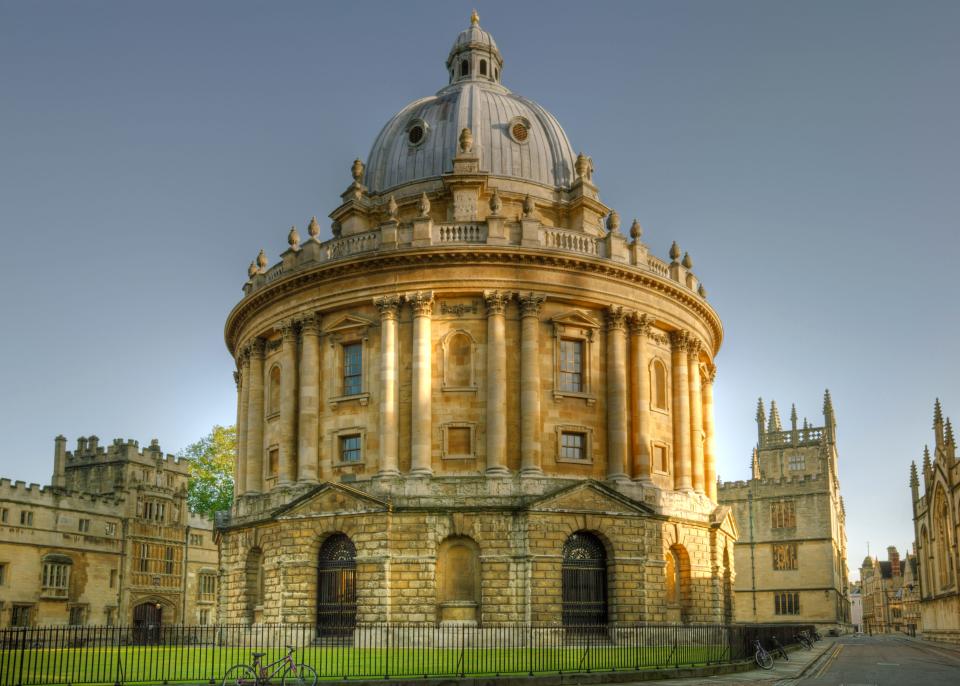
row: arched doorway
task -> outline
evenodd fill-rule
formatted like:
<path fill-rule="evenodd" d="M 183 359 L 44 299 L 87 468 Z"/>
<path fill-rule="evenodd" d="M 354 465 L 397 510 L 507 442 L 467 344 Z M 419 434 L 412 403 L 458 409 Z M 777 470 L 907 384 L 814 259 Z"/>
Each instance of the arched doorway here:
<path fill-rule="evenodd" d="M 161 642 L 162 608 L 160 602 L 145 602 L 134 607 L 133 616 L 134 642 L 142 644 L 148 643 L 152 644 Z"/>
<path fill-rule="evenodd" d="M 603 545 L 598 538 L 588 532 L 576 532 L 570 536 L 564 544 L 562 570 L 562 620 L 565 627 L 606 625 L 608 618 L 607 587 L 607 566 L 606 553 Z"/>
<path fill-rule="evenodd" d="M 734 611 L 733 602 L 732 576 L 729 553 L 729 549 L 724 546 L 723 557 L 723 621 L 728 624 L 733 622 Z"/>
<path fill-rule="evenodd" d="M 318 569 L 317 620 L 318 635 L 329 637 L 352 637 L 356 622 L 356 549 L 349 537 L 344 534 L 334 534 L 328 538 L 320 548 Z"/>

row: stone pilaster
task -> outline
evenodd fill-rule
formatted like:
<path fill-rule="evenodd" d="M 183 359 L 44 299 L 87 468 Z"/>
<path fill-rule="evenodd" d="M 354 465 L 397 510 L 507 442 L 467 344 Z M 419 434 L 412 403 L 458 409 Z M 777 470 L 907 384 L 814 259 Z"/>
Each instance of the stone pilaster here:
<path fill-rule="evenodd" d="M 701 386 L 701 393 L 703 409 L 703 427 L 705 435 L 704 448 L 704 474 L 706 493 L 709 498 L 716 503 L 717 497 L 717 480 L 715 442 L 714 407 L 713 394 L 713 384 L 716 374 L 716 366 L 708 365 L 705 370 Z"/>
<path fill-rule="evenodd" d="M 411 476 L 432 476 L 432 470 L 432 334 L 431 330 L 433 301 L 433 293 L 429 291 L 408 294 L 405 299 L 410 303 L 413 313 L 413 351 L 411 429 Z"/>
<path fill-rule="evenodd" d="M 647 340 L 652 326 L 652 318 L 645 314 L 635 314 L 630 319 L 631 347 L 631 371 L 632 379 L 631 390 L 632 422 L 631 443 L 632 465 L 631 474 L 634 479 L 643 482 L 652 482 L 651 473 L 652 468 L 650 452 L 650 394 L 651 390 L 649 366 L 649 357 Z"/>
<path fill-rule="evenodd" d="M 263 444 L 264 414 L 264 339 L 257 338 L 249 345 L 249 392 L 247 426 L 246 494 L 260 494 L 263 489 L 263 460 L 264 448 Z"/>
<path fill-rule="evenodd" d="M 237 359 L 239 370 L 237 374 L 238 405 L 237 424 L 237 457 L 235 473 L 235 500 L 246 492 L 246 470 L 247 456 L 246 452 L 247 438 L 247 426 L 250 376 L 249 349 L 245 348 L 238 352 Z"/>
<path fill-rule="evenodd" d="M 530 293 L 519 297 L 521 312 L 521 369 L 520 392 L 521 436 L 521 476 L 542 476 L 541 417 L 541 393 L 539 345 L 540 309 L 545 299 L 544 295 Z"/>
<path fill-rule="evenodd" d="M 607 372 L 606 376 L 607 404 L 607 475 L 608 480 L 628 480 L 626 471 L 628 448 L 628 408 L 626 366 L 626 315 L 621 307 L 612 306 L 606 310 L 607 334 Z"/>
<path fill-rule="evenodd" d="M 704 473 L 704 435 L 702 421 L 702 405 L 699 358 L 700 344 L 698 340 L 691 338 L 687 352 L 689 389 L 690 423 L 691 467 L 693 488 L 698 493 L 705 494 Z"/>
<path fill-rule="evenodd" d="M 673 452 L 674 482 L 675 489 L 687 491 L 692 490 L 690 441 L 690 407 L 688 369 L 688 350 L 691 336 L 687 330 L 677 330 L 670 333 L 672 353 L 672 397 L 673 403 L 672 422 L 674 438 Z"/>
<path fill-rule="evenodd" d="M 507 402 L 506 391 L 507 384 L 506 373 L 505 311 L 510 298 L 509 294 L 496 291 L 485 291 L 484 296 L 487 308 L 487 401 L 486 424 L 487 439 L 486 452 L 486 472 L 488 476 L 506 476 L 510 473 L 507 467 L 507 427 L 505 407 Z"/>
<path fill-rule="evenodd" d="M 292 319 L 280 323 L 282 342 L 280 358 L 281 366 L 281 393 L 279 427 L 279 465 L 278 486 L 290 485 L 296 481 L 297 471 L 296 439 L 297 383 L 297 357 L 298 339 L 297 330 Z"/>
<path fill-rule="evenodd" d="M 299 370 L 299 407 L 297 481 L 303 483 L 318 483 L 319 448 L 318 443 L 319 421 L 320 367 L 320 320 L 318 315 L 310 314 L 300 319 L 301 331 L 301 358 Z"/>
<path fill-rule="evenodd" d="M 375 306 L 379 309 L 381 320 L 381 366 L 380 440 L 381 450 L 378 476 L 389 477 L 399 475 L 398 460 L 398 401 L 397 382 L 398 378 L 397 365 L 397 340 L 398 314 L 400 303 L 400 296 L 388 296 L 374 299 Z"/>

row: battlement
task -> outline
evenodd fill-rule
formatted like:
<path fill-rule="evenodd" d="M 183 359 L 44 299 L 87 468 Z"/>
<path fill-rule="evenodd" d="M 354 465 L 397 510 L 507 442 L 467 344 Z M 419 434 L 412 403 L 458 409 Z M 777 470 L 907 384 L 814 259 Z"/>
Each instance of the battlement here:
<path fill-rule="evenodd" d="M 759 446 L 761 450 L 767 449 L 786 448 L 815 447 L 823 444 L 826 433 L 826 427 L 806 427 L 801 429 L 767 432 L 760 436 Z"/>
<path fill-rule="evenodd" d="M 92 503 L 102 503 L 113 506 L 119 505 L 125 502 L 124 498 L 111 495 L 99 495 L 80 492 L 71 490 L 67 491 L 49 486 L 44 486 L 34 483 L 28 484 L 21 480 L 13 481 L 8 478 L 0 478 L 0 500 L 11 500 L 19 502 L 26 502 L 38 506 L 46 506 L 69 507 L 72 502 L 82 505 L 88 505 Z"/>
<path fill-rule="evenodd" d="M 148 447 L 140 449 L 139 442 L 133 439 L 116 438 L 109 446 L 100 446 L 98 436 L 93 435 L 88 437 L 78 437 L 75 451 L 65 451 L 65 468 L 72 469 L 120 461 L 155 467 L 158 461 L 162 461 L 164 469 L 187 475 L 189 471 L 189 460 L 169 454 L 164 455 L 157 439 L 153 439 Z M 61 436 L 56 441 L 65 443 L 66 439 Z"/>
<path fill-rule="evenodd" d="M 776 489 L 780 489 L 786 486 L 797 485 L 802 485 L 808 483 L 818 482 L 824 480 L 824 476 L 820 474 L 806 474 L 794 477 L 772 478 L 723 482 L 718 483 L 718 493 L 721 492 L 728 494 L 733 494 L 739 490 L 744 490 L 759 489 L 764 490 L 767 488 Z"/>

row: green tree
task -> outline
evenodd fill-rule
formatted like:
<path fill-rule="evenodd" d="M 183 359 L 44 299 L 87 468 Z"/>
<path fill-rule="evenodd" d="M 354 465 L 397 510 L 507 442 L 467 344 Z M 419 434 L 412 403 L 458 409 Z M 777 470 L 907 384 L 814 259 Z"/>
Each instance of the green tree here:
<path fill-rule="evenodd" d="M 188 505 L 192 512 L 212 517 L 215 512 L 229 509 L 233 501 L 234 487 L 234 463 L 236 447 L 236 427 L 215 425 L 209 434 L 182 450 L 178 455 L 190 459 L 190 479 L 188 489 Z"/>

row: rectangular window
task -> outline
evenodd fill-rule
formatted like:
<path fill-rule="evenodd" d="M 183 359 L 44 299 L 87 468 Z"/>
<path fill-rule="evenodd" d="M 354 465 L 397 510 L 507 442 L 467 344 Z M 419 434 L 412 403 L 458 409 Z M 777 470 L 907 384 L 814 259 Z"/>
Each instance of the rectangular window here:
<path fill-rule="evenodd" d="M 105 525 L 105 536 L 112 537 L 116 535 L 116 524 L 112 522 L 106 522 Z"/>
<path fill-rule="evenodd" d="M 340 436 L 340 462 L 360 462 L 361 458 L 361 438 L 359 434 Z"/>
<path fill-rule="evenodd" d="M 116 569 L 111 569 L 109 573 L 109 588 L 115 588 L 117 583 L 118 574 Z"/>
<path fill-rule="evenodd" d="M 44 595 L 59 597 L 67 597 L 69 585 L 70 564 L 55 562 L 48 562 L 43 564 L 42 575 L 42 591 Z"/>
<path fill-rule="evenodd" d="M 800 615 L 799 593 L 791 592 L 785 593 L 777 593 L 775 596 L 775 614 L 780 615 Z"/>
<path fill-rule="evenodd" d="M 174 549 L 170 546 L 166 546 L 164 553 L 164 574 L 170 575 L 174 573 Z"/>
<path fill-rule="evenodd" d="M 8 523 L 9 513 L 8 508 L 2 508 L 0 511 L 0 523 L 4 523 L 4 524 Z"/>
<path fill-rule="evenodd" d="M 140 572 L 149 572 L 149 552 L 147 544 L 140 543 L 139 546 L 139 558 L 138 563 Z"/>
<path fill-rule="evenodd" d="M 7 563 L 0 563 L 0 586 L 4 585 L 6 579 L 7 571 Z"/>
<path fill-rule="evenodd" d="M 343 395 L 356 395 L 362 392 L 362 343 L 351 343 L 343 346 Z"/>
<path fill-rule="evenodd" d="M 13 605 L 11 615 L 11 626 L 20 628 L 31 626 L 32 610 L 32 605 Z"/>
<path fill-rule="evenodd" d="M 216 592 L 216 576 L 212 574 L 201 574 L 199 577 L 199 596 L 201 600 L 206 600 L 210 601 L 214 600 Z"/>
<path fill-rule="evenodd" d="M 271 448 L 269 451 L 269 474 L 272 478 L 278 476 L 279 472 L 279 448 Z"/>
<path fill-rule="evenodd" d="M 794 543 L 790 544 L 773 544 L 773 569 L 778 571 L 789 570 L 795 570 L 798 568 L 797 549 L 797 544 Z"/>
<path fill-rule="evenodd" d="M 570 392 L 583 392 L 583 341 L 579 340 L 561 339 L 560 344 L 559 379 L 561 391 Z"/>
<path fill-rule="evenodd" d="M 771 503 L 771 526 L 774 529 L 791 528 L 796 528 L 796 520 L 795 503 L 791 500 L 777 502 Z"/>
<path fill-rule="evenodd" d="M 88 533 L 90 526 L 90 519 L 80 519 L 78 523 L 78 528 L 79 532 L 84 533 Z"/>
<path fill-rule="evenodd" d="M 105 622 L 106 626 L 110 627 L 114 625 L 115 609 L 111 607 L 107 607 L 105 610 Z"/>
<path fill-rule="evenodd" d="M 20 522 L 21 526 L 33 526 L 33 513 L 30 511 L 21 511 L 20 516 Z"/>
<path fill-rule="evenodd" d="M 666 446 L 656 445 L 654 448 L 653 462 L 655 470 L 666 473 L 669 473 L 668 451 Z"/>
<path fill-rule="evenodd" d="M 85 622 L 85 606 L 74 606 L 69 608 L 69 625 L 74 626 L 82 626 Z"/>
<path fill-rule="evenodd" d="M 210 609 L 201 609 L 199 612 L 199 625 L 204 626 L 209 625 L 210 615 Z"/>
<path fill-rule="evenodd" d="M 572 460 L 586 460 L 586 434 L 579 432 L 561 432 L 560 458 Z"/>
<path fill-rule="evenodd" d="M 788 466 L 790 471 L 803 471 L 805 468 L 805 459 L 803 455 L 796 454 L 789 457 Z"/>
<path fill-rule="evenodd" d="M 190 534 L 190 545 L 195 546 L 201 546 L 203 542 L 203 538 L 202 535 L 196 534 Z"/>

